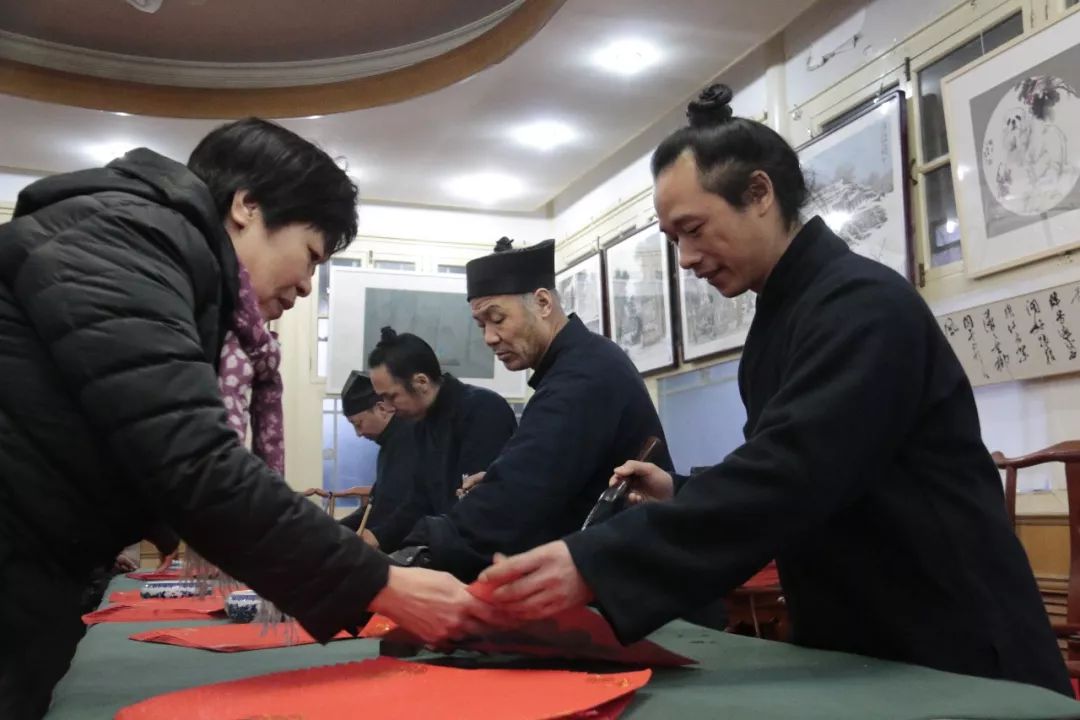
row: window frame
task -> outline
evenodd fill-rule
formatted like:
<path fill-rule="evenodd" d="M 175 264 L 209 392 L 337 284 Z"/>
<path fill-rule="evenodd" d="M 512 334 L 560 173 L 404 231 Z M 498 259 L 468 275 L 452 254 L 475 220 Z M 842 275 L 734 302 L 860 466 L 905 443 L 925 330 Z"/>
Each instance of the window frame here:
<path fill-rule="evenodd" d="M 926 175 L 946 167 L 951 168 L 951 149 L 942 156 L 926 159 L 922 129 L 923 111 L 919 86 L 920 73 L 1019 13 L 1023 24 L 1021 34 L 1003 45 L 1007 45 L 1027 35 L 1031 30 L 1030 2 L 1004 2 L 980 16 L 976 22 L 946 37 L 918 56 L 910 59 L 910 72 L 909 143 L 911 162 L 910 174 L 914 186 L 910 194 L 919 268 L 920 285 L 965 273 L 962 253 L 959 260 L 936 267 L 931 266 L 932 253 L 929 225 Z M 989 54 L 984 52 L 975 62 Z"/>

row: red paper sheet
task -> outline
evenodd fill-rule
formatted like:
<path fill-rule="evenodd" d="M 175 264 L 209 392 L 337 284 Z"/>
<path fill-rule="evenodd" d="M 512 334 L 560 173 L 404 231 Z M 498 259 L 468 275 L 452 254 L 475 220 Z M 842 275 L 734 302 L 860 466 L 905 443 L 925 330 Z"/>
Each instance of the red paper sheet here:
<path fill-rule="evenodd" d="M 670 651 L 648 640 L 639 641 L 627 646 L 619 643 L 610 627 L 603 617 L 587 608 L 582 607 L 569 610 L 545 620 L 531 622 L 510 631 L 501 631 L 483 638 L 465 640 L 438 648 L 445 651 L 464 650 L 493 654 L 516 654 L 548 658 L 591 659 L 644 667 L 667 667 L 694 664 L 696 661 Z M 400 627 L 384 634 L 389 641 L 423 645 L 423 642 Z"/>
<path fill-rule="evenodd" d="M 110 594 L 108 599 L 110 603 L 119 604 L 129 604 L 141 601 L 144 598 L 141 598 L 140 590 L 136 589 L 134 590 L 115 591 Z"/>
<path fill-rule="evenodd" d="M 285 626 L 281 625 L 266 628 L 260 623 L 208 625 L 184 628 L 172 628 L 146 631 L 129 636 L 131 640 L 165 644 L 221 652 L 237 652 L 313 644 L 316 640 L 298 625 L 293 626 L 291 639 Z M 334 636 L 334 640 L 352 639 L 352 635 L 343 631 Z"/>
<path fill-rule="evenodd" d="M 777 567 L 775 561 L 773 561 L 746 582 L 742 587 L 747 588 L 755 588 L 778 587 L 780 585 Z"/>
<path fill-rule="evenodd" d="M 567 716 L 567 720 L 617 720 L 625 711 L 633 700 L 633 692 L 597 707 L 586 710 Z"/>
<path fill-rule="evenodd" d="M 543 720 L 572 716 L 630 694 L 646 684 L 651 674 L 649 670 L 606 675 L 562 671 L 459 669 L 404 662 L 389 658 L 279 673 L 199 687 L 158 696 L 120 710 L 115 720 L 234 720 L 258 717 L 301 717 L 305 720 L 336 720 L 360 715 L 385 720 L 459 720 Z"/>
<path fill-rule="evenodd" d="M 105 622 L 136 622 L 178 620 L 205 620 L 215 616 L 224 615 L 224 599 L 220 594 L 204 598 L 147 599 L 129 603 L 111 605 L 82 616 L 83 621 L 87 626 Z"/>
<path fill-rule="evenodd" d="M 398 627 L 397 623 L 391 619 L 375 613 L 359 634 L 362 638 L 380 638 Z"/>
<path fill-rule="evenodd" d="M 165 570 L 160 572 L 152 571 L 140 571 L 127 573 L 125 576 L 131 579 L 148 581 L 157 580 L 178 580 L 184 578 L 182 570 Z"/>

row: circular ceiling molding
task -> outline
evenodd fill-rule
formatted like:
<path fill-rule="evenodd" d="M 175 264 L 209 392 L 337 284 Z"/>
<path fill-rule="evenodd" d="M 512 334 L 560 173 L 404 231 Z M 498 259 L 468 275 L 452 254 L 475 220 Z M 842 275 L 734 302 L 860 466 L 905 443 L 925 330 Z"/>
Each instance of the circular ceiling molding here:
<path fill-rule="evenodd" d="M 282 118 L 342 112 L 399 102 L 452 85 L 506 58 L 543 27 L 566 0 L 513 0 L 484 16 L 439 34 L 393 48 L 380 48 L 348 56 L 268 62 L 220 62 L 125 55 L 97 49 L 73 47 L 0 29 L 0 92 L 35 100 L 109 111 L 180 118 L 233 118 L 254 115 Z M 368 32 L 368 45 L 376 42 Z"/>

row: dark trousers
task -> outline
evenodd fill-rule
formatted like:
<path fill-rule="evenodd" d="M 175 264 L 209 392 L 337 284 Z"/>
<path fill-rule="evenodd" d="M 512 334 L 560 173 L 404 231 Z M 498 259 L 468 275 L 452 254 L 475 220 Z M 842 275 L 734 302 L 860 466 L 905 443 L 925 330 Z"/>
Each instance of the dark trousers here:
<path fill-rule="evenodd" d="M 80 610 L 84 587 L 64 570 L 39 557 L 16 557 L 14 553 L 6 552 L 0 537 L 0 717 L 4 720 L 38 720 L 48 710 L 53 688 L 66 672 L 79 641 L 85 633 Z"/>

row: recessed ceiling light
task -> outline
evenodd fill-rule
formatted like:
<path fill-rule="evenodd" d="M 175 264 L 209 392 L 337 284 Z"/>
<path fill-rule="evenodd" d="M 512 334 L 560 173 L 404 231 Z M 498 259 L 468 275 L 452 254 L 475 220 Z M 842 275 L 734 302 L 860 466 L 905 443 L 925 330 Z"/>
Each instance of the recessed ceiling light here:
<path fill-rule="evenodd" d="M 593 54 L 593 62 L 599 67 L 611 73 L 626 76 L 634 75 L 655 64 L 660 59 L 660 53 L 654 45 L 643 40 L 628 38 L 615 41 Z"/>
<path fill-rule="evenodd" d="M 517 127 L 511 133 L 514 140 L 523 145 L 545 152 L 570 142 L 576 138 L 577 134 L 573 128 L 562 122 L 550 120 L 541 120 Z"/>
<path fill-rule="evenodd" d="M 302 119 L 312 120 L 317 119 L 319 119 L 324 117 L 325 116 L 320 114 L 316 114 L 314 115 L 304 116 Z"/>
<path fill-rule="evenodd" d="M 105 142 L 88 144 L 83 147 L 83 153 L 99 165 L 104 165 L 113 160 L 123 155 L 128 151 L 138 146 L 138 143 L 128 140 L 115 140 Z"/>
<path fill-rule="evenodd" d="M 118 111 L 113 111 L 112 114 L 113 114 L 120 117 L 130 117 L 131 115 L 130 113 Z"/>
<path fill-rule="evenodd" d="M 486 205 L 494 204 L 521 194 L 524 190 L 524 185 L 518 178 L 497 172 L 481 172 L 455 177 L 448 181 L 445 187 L 448 192 L 457 197 Z"/>

